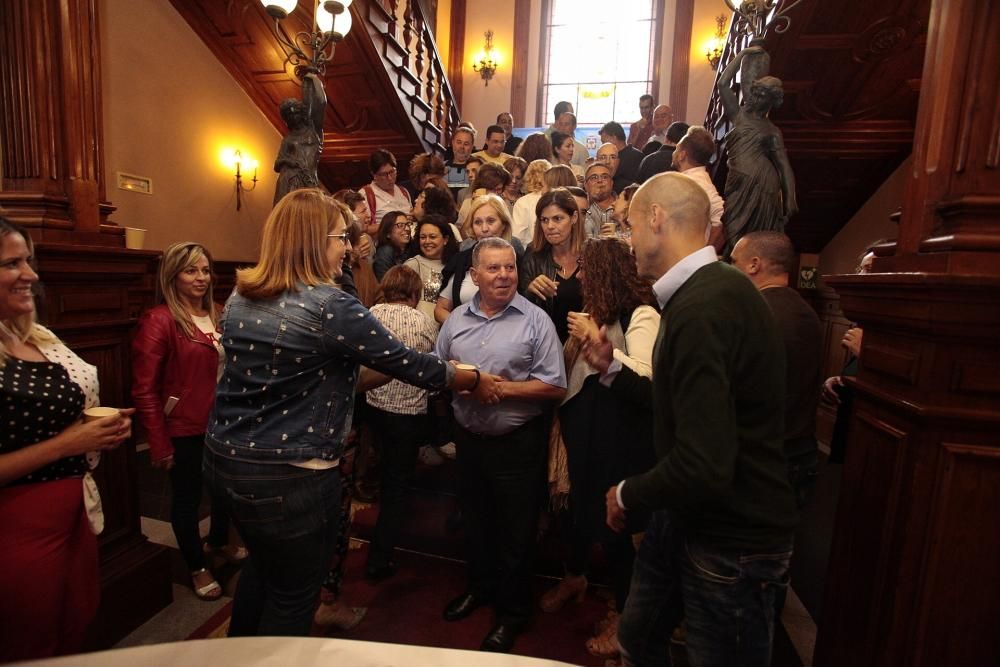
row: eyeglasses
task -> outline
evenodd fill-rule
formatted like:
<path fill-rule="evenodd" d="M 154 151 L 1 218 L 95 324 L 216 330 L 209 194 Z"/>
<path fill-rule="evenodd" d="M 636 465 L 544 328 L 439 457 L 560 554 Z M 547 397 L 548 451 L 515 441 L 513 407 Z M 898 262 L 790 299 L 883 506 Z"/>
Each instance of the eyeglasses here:
<path fill-rule="evenodd" d="M 328 234 L 327 237 L 330 238 L 334 238 L 339 239 L 342 243 L 347 244 L 349 241 L 349 234 L 346 232 L 339 234 Z"/>
<path fill-rule="evenodd" d="M 589 182 L 608 181 L 612 180 L 610 175 L 605 174 L 593 174 L 589 176 L 585 179 Z"/>
<path fill-rule="evenodd" d="M 407 222 L 397 222 L 392 225 L 397 229 L 401 230 L 405 229 L 409 229 L 411 223 Z"/>
<path fill-rule="evenodd" d="M 392 168 L 387 171 L 380 171 L 375 173 L 375 177 L 387 177 L 394 176 L 397 172 L 397 168 Z"/>

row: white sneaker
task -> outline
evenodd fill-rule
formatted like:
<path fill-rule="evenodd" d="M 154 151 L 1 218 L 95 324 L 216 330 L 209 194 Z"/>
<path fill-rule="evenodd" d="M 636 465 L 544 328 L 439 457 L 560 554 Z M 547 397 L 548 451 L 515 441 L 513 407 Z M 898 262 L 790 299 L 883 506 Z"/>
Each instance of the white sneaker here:
<path fill-rule="evenodd" d="M 428 445 L 425 445 L 419 448 L 418 458 L 421 463 L 430 466 L 438 466 L 444 463 L 444 459 L 439 452 L 435 448 Z"/>
<path fill-rule="evenodd" d="M 456 456 L 456 444 L 453 442 L 449 442 L 438 448 L 438 453 L 444 457 L 451 460 L 455 460 Z"/>

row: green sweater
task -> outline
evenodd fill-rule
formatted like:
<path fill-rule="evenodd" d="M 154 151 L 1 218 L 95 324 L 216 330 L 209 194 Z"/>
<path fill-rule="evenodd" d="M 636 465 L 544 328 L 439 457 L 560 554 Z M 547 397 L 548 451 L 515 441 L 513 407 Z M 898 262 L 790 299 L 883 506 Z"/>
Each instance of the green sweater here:
<path fill-rule="evenodd" d="M 648 472 L 627 479 L 621 491 L 626 509 L 667 510 L 686 533 L 726 548 L 768 548 L 790 541 L 797 517 L 783 449 L 784 350 L 770 310 L 750 281 L 735 269 L 720 262 L 699 268 L 673 295 L 663 312 L 653 356 L 653 383 L 623 367 L 611 388 L 645 402 L 651 397 L 654 416 L 654 440 L 658 463 Z"/>

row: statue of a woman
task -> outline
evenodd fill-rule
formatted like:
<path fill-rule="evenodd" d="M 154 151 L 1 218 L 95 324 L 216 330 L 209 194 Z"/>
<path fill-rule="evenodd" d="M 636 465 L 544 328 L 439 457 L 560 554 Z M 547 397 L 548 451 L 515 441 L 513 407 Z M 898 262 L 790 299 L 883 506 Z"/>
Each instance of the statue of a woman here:
<path fill-rule="evenodd" d="M 783 99 L 782 82 L 773 76 L 763 76 L 744 86 L 744 100 L 741 107 L 731 85 L 744 57 L 765 52 L 760 46 L 751 46 L 740 52 L 728 65 L 720 76 L 718 87 L 726 117 L 734 124 L 725 138 L 728 161 L 728 173 L 725 189 L 725 213 L 723 217 L 727 240 L 724 253 L 727 257 L 738 239 L 751 231 L 770 230 L 783 231 L 788 219 L 797 212 L 794 176 L 785 151 L 781 131 L 767 118 L 771 109 L 780 105 Z"/>
<path fill-rule="evenodd" d="M 283 138 L 273 169 L 279 174 L 274 197 L 274 204 L 293 189 L 320 187 L 317 168 L 323 145 L 323 122 L 327 100 L 323 84 L 315 72 L 309 72 L 303 76 L 303 100 L 297 100 L 293 98 L 285 99 L 278 108 L 290 132 Z"/>

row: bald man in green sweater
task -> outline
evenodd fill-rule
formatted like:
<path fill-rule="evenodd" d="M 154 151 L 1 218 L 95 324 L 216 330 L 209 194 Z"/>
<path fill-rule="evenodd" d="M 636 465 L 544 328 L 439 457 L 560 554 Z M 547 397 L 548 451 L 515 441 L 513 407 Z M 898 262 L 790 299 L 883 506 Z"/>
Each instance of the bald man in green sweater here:
<path fill-rule="evenodd" d="M 652 381 L 615 362 L 603 333 L 585 347 L 588 361 L 602 373 L 601 381 L 615 391 L 652 407 L 658 463 L 650 470 L 607 490 L 607 522 L 616 531 L 624 528 L 626 511 L 652 510 L 652 518 L 638 554 L 628 600 L 620 620 L 618 636 L 625 665 L 668 665 L 667 646 L 672 629 L 685 617 L 690 664 L 764 666 L 770 663 L 775 593 L 786 585 L 796 511 L 783 450 L 784 350 L 772 315 L 752 283 L 736 269 L 717 261 L 714 249 L 705 246 L 710 220 L 710 202 L 701 187 L 686 175 L 667 173 L 652 178 L 635 194 L 628 214 L 639 273 L 651 279 L 663 314 L 653 357 Z"/>

